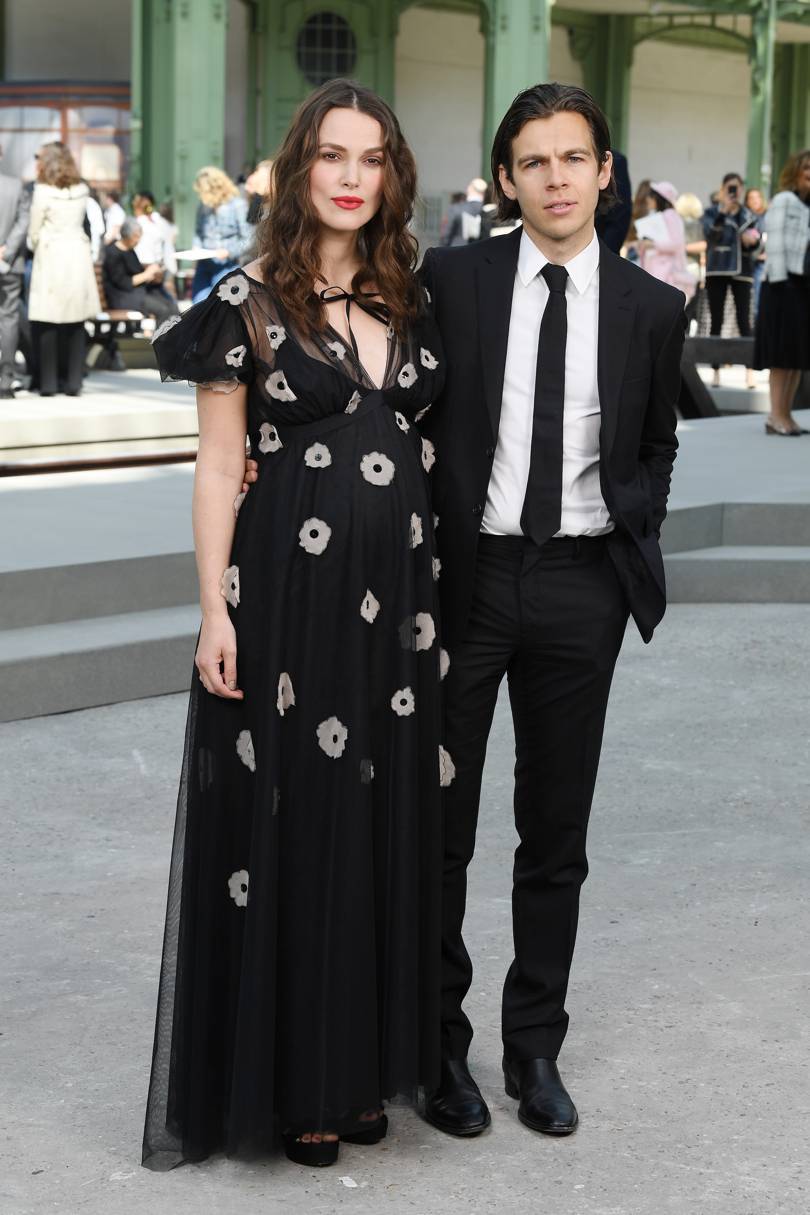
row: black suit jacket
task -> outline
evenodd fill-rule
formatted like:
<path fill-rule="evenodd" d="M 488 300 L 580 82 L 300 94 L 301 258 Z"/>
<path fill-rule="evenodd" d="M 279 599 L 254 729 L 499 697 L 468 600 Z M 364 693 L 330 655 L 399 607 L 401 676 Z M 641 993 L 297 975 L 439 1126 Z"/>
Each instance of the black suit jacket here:
<path fill-rule="evenodd" d="M 600 246 L 598 384 L 601 409 L 600 464 L 602 494 L 616 524 L 609 549 L 642 637 L 648 642 L 665 609 L 665 575 L 658 537 L 666 512 L 672 466 L 677 451 L 675 406 L 680 388 L 680 361 L 685 326 L 683 294 Z M 436 535 L 442 567 L 440 583 L 443 640 L 450 650 L 463 639 L 472 599 L 477 546 L 498 432 L 513 288 L 522 229 L 463 248 L 428 250 L 421 269 L 444 343 L 446 375 L 444 390 L 420 425 L 437 448 L 432 475 L 435 512 L 439 519 Z"/>

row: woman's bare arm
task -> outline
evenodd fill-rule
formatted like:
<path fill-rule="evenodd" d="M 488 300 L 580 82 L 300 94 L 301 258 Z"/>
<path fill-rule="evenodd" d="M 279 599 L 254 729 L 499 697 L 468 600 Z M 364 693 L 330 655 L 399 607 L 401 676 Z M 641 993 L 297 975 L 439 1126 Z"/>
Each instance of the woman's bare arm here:
<path fill-rule="evenodd" d="M 235 524 L 234 501 L 242 485 L 245 469 L 245 445 L 248 389 L 241 384 L 234 392 L 223 393 L 204 388 L 196 389 L 200 436 L 195 475 L 192 517 L 203 623 L 195 662 L 206 690 L 226 698 L 241 699 L 244 695 L 237 687 L 236 664 L 236 638 L 222 590 L 223 573 L 229 566 Z"/>

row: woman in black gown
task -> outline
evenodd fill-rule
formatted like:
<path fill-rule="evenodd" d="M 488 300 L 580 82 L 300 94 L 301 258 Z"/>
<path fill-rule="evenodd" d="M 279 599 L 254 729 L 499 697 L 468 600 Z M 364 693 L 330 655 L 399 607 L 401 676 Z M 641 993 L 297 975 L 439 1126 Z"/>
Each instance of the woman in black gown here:
<path fill-rule="evenodd" d="M 220 282 L 207 300 L 160 327 L 154 345 L 162 376 L 197 384 L 201 435 L 193 502 L 203 618 L 191 694 L 172 860 L 154 1051 L 144 1139 L 144 1164 L 162 1170 L 212 1153 L 267 1150 L 279 1131 L 290 1159 L 322 1165 L 336 1160 L 340 1138 L 375 1143 L 387 1130 L 382 1100 L 436 1083 L 439 1054 L 440 881 L 441 848 L 440 785 L 453 779 L 452 761 L 440 744 L 440 681 L 448 662 L 439 644 L 428 473 L 435 455 L 415 425 L 441 386 L 442 360 L 438 337 L 413 274 L 415 244 L 407 229 L 416 185 L 413 159 L 390 109 L 373 94 L 342 80 L 317 89 L 298 112 L 274 167 L 273 202 L 259 234 L 259 259 Z M 259 464 L 258 482 L 241 494 L 246 433 Z"/>

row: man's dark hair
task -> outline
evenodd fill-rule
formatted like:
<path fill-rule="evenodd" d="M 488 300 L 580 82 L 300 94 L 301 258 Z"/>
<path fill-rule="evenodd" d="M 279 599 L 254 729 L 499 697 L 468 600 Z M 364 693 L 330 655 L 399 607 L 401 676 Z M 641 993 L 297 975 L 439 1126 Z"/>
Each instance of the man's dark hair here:
<path fill-rule="evenodd" d="M 733 181 L 739 181 L 741 185 L 744 179 L 739 173 L 733 172 L 725 174 L 722 180 L 722 185 L 724 186 Z"/>
<path fill-rule="evenodd" d="M 499 211 L 499 218 L 503 220 L 520 219 L 521 211 L 518 202 L 507 198 L 502 189 L 499 178 L 499 166 L 503 165 L 511 181 L 513 166 L 513 141 L 528 122 L 563 112 L 579 113 L 588 123 L 598 163 L 603 165 L 611 147 L 609 126 L 606 117 L 589 93 L 580 87 L 556 83 L 534 85 L 517 95 L 500 124 L 494 139 L 491 158 L 492 174 Z M 619 201 L 613 171 L 610 181 L 600 192 L 597 213 L 605 212 Z"/>
<path fill-rule="evenodd" d="M 151 191 L 143 189 L 138 189 L 135 193 L 137 197 L 146 200 L 153 208 L 156 202 L 154 194 Z"/>

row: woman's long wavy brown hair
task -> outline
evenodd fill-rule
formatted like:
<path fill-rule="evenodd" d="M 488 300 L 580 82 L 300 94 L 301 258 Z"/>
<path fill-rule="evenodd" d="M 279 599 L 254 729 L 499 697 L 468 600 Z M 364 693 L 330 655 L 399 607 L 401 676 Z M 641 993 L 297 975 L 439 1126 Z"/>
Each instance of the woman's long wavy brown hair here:
<path fill-rule="evenodd" d="M 384 153 L 383 195 L 379 211 L 358 233 L 358 251 L 362 263 L 352 282 L 353 292 L 376 290 L 390 312 L 393 326 L 401 334 L 418 311 L 418 297 L 414 273 L 417 257 L 417 243 L 409 229 L 416 192 L 416 168 L 414 158 L 391 108 L 372 91 L 351 81 L 336 78 L 315 90 L 299 107 L 273 165 L 269 207 L 256 236 L 263 277 L 272 288 L 289 317 L 306 335 L 326 327 L 325 309 L 313 289 L 322 272 L 317 254 L 321 224 L 310 197 L 309 172 L 318 155 L 320 126 L 327 113 L 334 108 L 354 109 L 377 120 L 382 128 Z"/>

